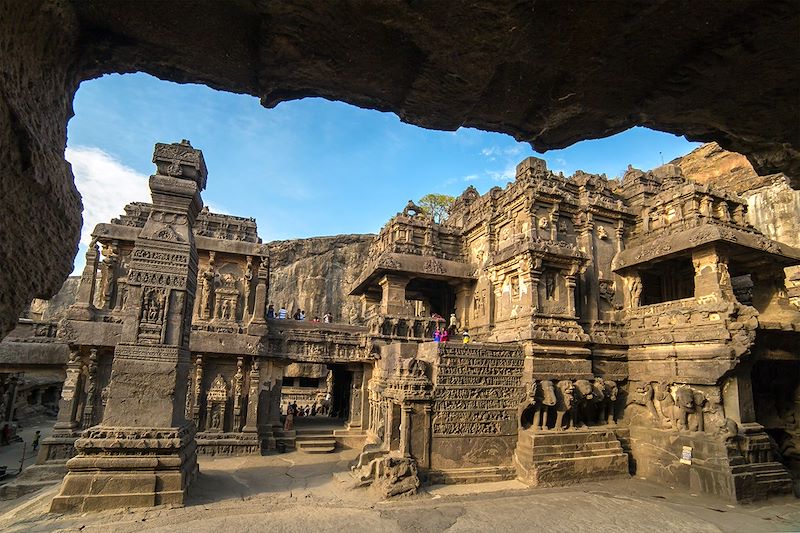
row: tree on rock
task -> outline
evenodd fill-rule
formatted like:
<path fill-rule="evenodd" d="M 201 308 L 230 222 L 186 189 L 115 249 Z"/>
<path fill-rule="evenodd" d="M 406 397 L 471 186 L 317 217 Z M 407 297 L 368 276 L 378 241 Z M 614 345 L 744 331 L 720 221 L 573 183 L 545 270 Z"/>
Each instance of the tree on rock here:
<path fill-rule="evenodd" d="M 425 213 L 432 217 L 435 222 L 440 223 L 444 222 L 448 216 L 450 208 L 455 201 L 455 197 L 449 195 L 429 193 L 420 198 L 419 205 Z"/>

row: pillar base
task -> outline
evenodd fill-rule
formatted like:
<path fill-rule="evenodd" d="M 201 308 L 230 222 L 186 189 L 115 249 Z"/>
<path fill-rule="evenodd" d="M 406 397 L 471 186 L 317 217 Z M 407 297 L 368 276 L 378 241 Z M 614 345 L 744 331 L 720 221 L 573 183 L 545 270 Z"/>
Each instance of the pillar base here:
<path fill-rule="evenodd" d="M 67 462 L 68 472 L 63 481 L 60 493 L 51 503 L 51 512 L 82 512 L 127 507 L 149 507 L 166 504 L 181 505 L 185 502 L 188 488 L 198 473 L 194 423 L 188 423 L 180 428 L 145 428 L 97 426 L 89 429 L 74 444 L 79 454 Z"/>

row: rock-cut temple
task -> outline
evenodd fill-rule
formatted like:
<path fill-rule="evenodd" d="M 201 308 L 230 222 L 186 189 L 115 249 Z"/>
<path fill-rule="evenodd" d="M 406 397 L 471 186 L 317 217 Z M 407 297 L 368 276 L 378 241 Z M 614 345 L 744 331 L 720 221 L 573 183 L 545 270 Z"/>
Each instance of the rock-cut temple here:
<path fill-rule="evenodd" d="M 632 475 L 740 502 L 791 492 L 800 475 L 800 313 L 785 285 L 784 267 L 800 264 L 800 250 L 767 238 L 747 222 L 747 203 L 733 194 L 685 179 L 677 167 L 669 164 L 647 172 L 629 168 L 620 181 L 580 171 L 568 178 L 548 170 L 543 160 L 528 157 L 517 166 L 514 182 L 481 195 L 471 186 L 457 199 L 445 221 L 439 224 L 412 202 L 388 221 L 371 244 L 361 273 L 347 289 L 354 304 L 348 323 L 276 320 L 268 316 L 270 256 L 258 235 L 255 219 L 210 213 L 200 200 L 208 176 L 202 153 L 186 142 L 155 145 L 151 203 L 130 203 L 120 217 L 95 228 L 74 305 L 58 324 L 21 323 L 12 337 L 26 350 L 64 350 L 68 355 L 55 432 L 43 444 L 36 468 L 60 470 L 65 479 L 51 509 L 61 512 L 182 502 L 197 471 L 197 454 L 262 454 L 293 447 L 318 452 L 344 445 L 362 450 L 351 471 L 355 485 L 375 485 L 387 496 L 414 492 L 420 485 L 517 478 L 532 486 L 549 486 Z M 346 422 L 330 439 L 304 442 L 281 420 L 288 402 L 311 403 L 321 399 Z M 433 342 L 437 328 L 451 332 L 448 342 Z"/>

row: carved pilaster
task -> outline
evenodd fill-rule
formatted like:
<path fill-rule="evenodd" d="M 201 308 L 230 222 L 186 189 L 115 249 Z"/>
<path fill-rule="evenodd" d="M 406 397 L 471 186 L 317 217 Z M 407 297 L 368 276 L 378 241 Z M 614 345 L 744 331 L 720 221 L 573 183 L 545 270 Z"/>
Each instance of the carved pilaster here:
<path fill-rule="evenodd" d="M 237 370 L 233 379 L 233 397 L 234 408 L 233 426 L 232 430 L 237 433 L 241 428 L 241 424 L 243 385 L 243 380 L 244 376 L 243 369 L 243 358 L 239 357 L 237 360 Z"/>
<path fill-rule="evenodd" d="M 254 433 L 258 431 L 258 426 L 257 422 L 260 387 L 260 363 L 257 357 L 254 357 L 249 376 L 249 383 L 247 401 L 247 411 L 245 423 L 243 430 L 245 432 L 250 432 Z"/>
<path fill-rule="evenodd" d="M 198 353 L 195 363 L 194 373 L 192 414 L 191 415 L 197 430 L 201 430 L 200 422 L 203 374 L 203 356 Z"/>

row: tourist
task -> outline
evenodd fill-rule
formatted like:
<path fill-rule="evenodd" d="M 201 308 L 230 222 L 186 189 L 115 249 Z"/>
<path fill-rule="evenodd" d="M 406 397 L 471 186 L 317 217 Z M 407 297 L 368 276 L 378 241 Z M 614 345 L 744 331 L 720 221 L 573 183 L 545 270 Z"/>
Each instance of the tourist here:
<path fill-rule="evenodd" d="M 12 432 L 11 428 L 7 422 L 3 427 L 0 436 L 0 444 L 5 445 L 10 444 Z"/>
<path fill-rule="evenodd" d="M 32 443 L 33 449 L 34 452 L 38 450 L 39 445 L 40 441 L 41 433 L 38 429 L 35 433 Z"/>
<path fill-rule="evenodd" d="M 305 320 L 306 316 L 305 317 L 305 312 L 304 310 L 300 310 L 300 315 L 299 320 Z"/>
<path fill-rule="evenodd" d="M 293 317 L 293 319 L 298 321 L 301 320 L 301 313 L 300 309 L 298 309 L 294 312 Z"/>
<path fill-rule="evenodd" d="M 277 317 L 277 318 L 282 320 L 287 318 L 287 311 L 284 306 L 281 306 L 281 307 L 278 312 Z"/>
<path fill-rule="evenodd" d="M 312 417 L 317 415 L 317 405 L 318 404 L 314 403 L 311 408 L 311 412 L 310 414 Z"/>
<path fill-rule="evenodd" d="M 266 317 L 268 319 L 274 319 L 275 317 L 275 312 L 273 304 L 270 304 L 268 307 Z"/>
<path fill-rule="evenodd" d="M 452 313 L 450 316 L 448 329 L 449 329 L 450 334 L 453 334 L 457 333 L 458 329 L 458 321 L 457 317 L 455 313 Z"/>
<path fill-rule="evenodd" d="M 435 331 L 434 330 L 433 338 L 434 342 L 440 342 L 441 338 L 441 333 L 439 329 L 438 324 Z"/>
<path fill-rule="evenodd" d="M 332 315 L 330 312 L 326 312 L 323 316 L 323 323 L 332 323 Z"/>
<path fill-rule="evenodd" d="M 471 341 L 469 333 L 465 330 L 463 333 L 463 343 L 466 344 L 470 343 Z"/>
<path fill-rule="evenodd" d="M 287 408 L 287 413 L 284 425 L 284 431 L 292 431 L 294 427 L 294 416 L 295 410 L 293 404 L 289 404 Z"/>
<path fill-rule="evenodd" d="M 320 317 L 317 315 L 315 315 L 312 320 L 312 322 L 316 323 L 320 323 Z"/>
<path fill-rule="evenodd" d="M 449 334 L 447 329 L 446 328 L 441 331 L 440 338 L 441 342 L 447 342 L 449 338 Z"/>

